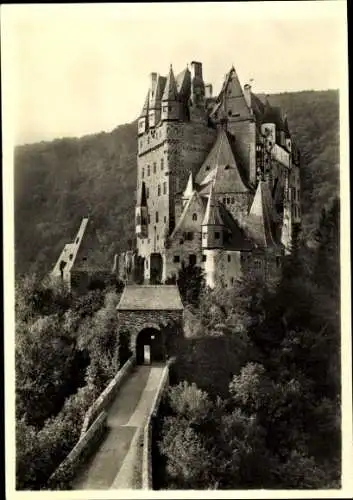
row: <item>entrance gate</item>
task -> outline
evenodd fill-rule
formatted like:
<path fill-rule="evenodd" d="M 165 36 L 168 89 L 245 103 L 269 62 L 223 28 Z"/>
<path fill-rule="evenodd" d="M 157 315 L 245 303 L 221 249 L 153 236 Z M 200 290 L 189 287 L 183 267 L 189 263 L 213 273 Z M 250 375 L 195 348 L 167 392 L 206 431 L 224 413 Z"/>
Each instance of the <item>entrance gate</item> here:
<path fill-rule="evenodd" d="M 163 362 L 165 359 L 164 345 L 163 340 L 163 336 L 161 331 L 154 328 L 144 328 L 138 335 L 136 341 L 136 364 L 151 364 L 154 362 Z"/>

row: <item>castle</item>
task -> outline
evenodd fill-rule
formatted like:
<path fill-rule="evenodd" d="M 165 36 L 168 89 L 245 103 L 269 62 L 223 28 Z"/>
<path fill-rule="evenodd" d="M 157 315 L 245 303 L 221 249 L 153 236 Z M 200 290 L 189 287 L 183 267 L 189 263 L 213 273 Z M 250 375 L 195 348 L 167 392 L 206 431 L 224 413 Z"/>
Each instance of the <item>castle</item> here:
<path fill-rule="evenodd" d="M 300 154 L 290 135 L 287 119 L 278 108 L 264 102 L 252 92 L 250 85 L 241 86 L 234 67 L 227 73 L 219 96 L 212 96 L 212 85 L 204 83 L 202 63 L 193 61 L 190 66 L 175 76 L 171 65 L 167 77 L 152 73 L 148 92 L 138 121 L 137 194 L 135 216 L 137 244 L 136 250 L 130 257 L 130 264 L 144 283 L 164 283 L 169 277 L 176 276 L 183 265 L 196 265 L 202 268 L 208 286 L 231 286 L 244 272 L 261 273 L 268 277 L 275 276 L 280 268 L 283 255 L 289 252 L 294 227 L 301 222 L 300 201 Z M 126 253 L 121 258 L 120 269 L 124 269 L 129 258 Z"/>
<path fill-rule="evenodd" d="M 138 143 L 135 222 L 136 230 L 136 248 L 115 256 L 113 271 L 123 281 L 150 284 L 164 283 L 170 278 L 177 276 L 182 266 L 196 265 L 203 269 L 206 284 L 212 288 L 218 285 L 227 287 L 235 284 L 237 279 L 247 273 L 254 275 L 261 274 L 267 278 L 279 276 L 283 255 L 290 252 L 293 231 L 301 221 L 300 198 L 300 154 L 290 135 L 287 118 L 283 117 L 279 108 L 271 106 L 267 99 L 263 101 L 253 93 L 249 84 L 242 87 L 234 67 L 226 74 L 219 96 L 212 96 L 212 85 L 204 83 L 202 63 L 194 62 L 175 77 L 171 66 L 167 77 L 152 73 L 149 88 L 138 121 L 137 139 Z M 88 223 L 84 218 L 75 242 L 65 247 L 52 274 L 71 284 L 72 280 L 81 281 L 89 266 L 87 249 L 78 251 Z"/>

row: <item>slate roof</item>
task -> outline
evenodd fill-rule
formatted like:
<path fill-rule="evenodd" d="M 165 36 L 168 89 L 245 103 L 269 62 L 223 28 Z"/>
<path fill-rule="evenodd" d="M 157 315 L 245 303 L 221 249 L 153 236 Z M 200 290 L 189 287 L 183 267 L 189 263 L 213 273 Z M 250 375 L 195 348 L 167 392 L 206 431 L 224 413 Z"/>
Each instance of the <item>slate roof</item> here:
<path fill-rule="evenodd" d="M 191 83 L 191 74 L 188 68 L 185 68 L 182 72 L 177 75 L 176 79 L 177 89 L 180 97 L 184 97 L 185 98 L 189 97 L 190 93 Z"/>
<path fill-rule="evenodd" d="M 124 290 L 116 310 L 140 311 L 138 310 L 176 310 L 183 311 L 183 306 L 178 287 L 175 285 L 127 285 Z"/>
<path fill-rule="evenodd" d="M 231 186 L 231 191 L 236 192 L 247 192 L 248 190 L 241 176 L 235 156 L 227 132 L 221 129 L 211 150 L 199 171 L 196 178 L 196 182 L 202 186 L 203 185 L 209 183 L 213 178 L 215 182 L 215 191 L 217 192 L 230 191 L 229 186 Z"/>
<path fill-rule="evenodd" d="M 177 86 L 173 71 L 171 65 L 169 72 L 165 86 L 162 98 L 162 101 L 173 101 L 177 100 L 178 97 L 178 93 Z"/>
<path fill-rule="evenodd" d="M 277 246 L 279 244 L 276 240 L 274 217 L 274 209 L 271 194 L 266 183 L 262 181 L 260 181 L 248 216 L 244 220 L 243 228 L 249 239 L 255 242 L 258 247 L 265 248 Z"/>

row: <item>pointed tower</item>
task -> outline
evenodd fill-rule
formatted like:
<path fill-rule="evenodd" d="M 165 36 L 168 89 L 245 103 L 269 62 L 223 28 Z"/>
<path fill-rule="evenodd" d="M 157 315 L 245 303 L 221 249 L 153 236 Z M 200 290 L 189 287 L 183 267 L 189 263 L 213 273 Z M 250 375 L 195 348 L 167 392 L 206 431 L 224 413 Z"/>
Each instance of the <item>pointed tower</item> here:
<path fill-rule="evenodd" d="M 141 135 L 147 131 L 148 127 L 148 119 L 149 109 L 150 91 L 148 91 L 147 94 L 144 104 L 144 105 L 138 120 L 138 135 Z"/>
<path fill-rule="evenodd" d="M 177 86 L 173 70 L 171 65 L 165 86 L 162 98 L 162 110 L 161 119 L 170 121 L 171 120 L 178 120 L 180 117 L 180 107 L 178 97 L 178 93 Z"/>
<path fill-rule="evenodd" d="M 140 238 L 144 238 L 148 236 L 148 215 L 147 200 L 146 193 L 145 182 L 142 182 L 135 210 L 136 220 L 135 222 L 136 226 L 136 235 Z"/>
<path fill-rule="evenodd" d="M 223 234 L 224 224 L 220 215 L 219 208 L 214 195 L 213 187 L 212 185 L 210 191 L 204 218 L 202 224 L 202 249 L 218 249 L 223 247 Z"/>
<path fill-rule="evenodd" d="M 183 205 L 184 207 L 186 203 L 189 199 L 190 199 L 194 191 L 194 184 L 193 175 L 191 171 L 189 177 L 189 178 L 185 189 L 183 193 L 182 201 Z"/>

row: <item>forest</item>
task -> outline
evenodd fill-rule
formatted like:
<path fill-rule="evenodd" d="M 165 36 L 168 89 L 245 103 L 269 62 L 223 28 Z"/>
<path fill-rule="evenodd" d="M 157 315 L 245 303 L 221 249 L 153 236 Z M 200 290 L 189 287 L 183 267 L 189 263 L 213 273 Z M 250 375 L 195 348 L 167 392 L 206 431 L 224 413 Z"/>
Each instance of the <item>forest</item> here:
<path fill-rule="evenodd" d="M 270 101 L 280 105 L 287 113 L 291 130 L 303 154 L 302 183 L 303 229 L 294 239 L 292 252 L 283 265 L 281 279 L 277 284 L 244 278 L 231 289 L 206 289 L 200 268 L 185 268 L 178 277 L 178 284 L 186 310 L 188 337 L 179 347 L 178 357 L 171 374 L 171 386 L 164 400 L 154 431 L 154 485 L 159 489 L 336 488 L 340 486 L 341 456 L 340 373 L 339 148 L 338 125 L 338 93 L 334 91 L 318 92 L 308 91 L 270 96 Z M 133 213 L 136 166 L 135 122 L 106 133 L 75 139 L 63 139 L 18 147 L 15 152 L 16 322 L 16 477 L 18 489 L 47 489 L 50 476 L 78 440 L 85 412 L 130 355 L 126 331 L 116 335 L 118 327 L 115 309 L 124 285 L 113 279 L 95 284 L 83 295 L 75 295 L 46 277 L 66 242 L 74 236 L 82 216 L 90 214 L 98 224 L 101 244 L 110 269 L 114 253 L 126 248 L 133 237 Z M 68 477 L 63 489 L 70 485 Z"/>

